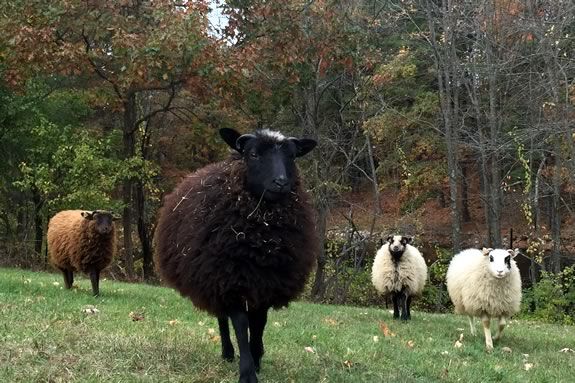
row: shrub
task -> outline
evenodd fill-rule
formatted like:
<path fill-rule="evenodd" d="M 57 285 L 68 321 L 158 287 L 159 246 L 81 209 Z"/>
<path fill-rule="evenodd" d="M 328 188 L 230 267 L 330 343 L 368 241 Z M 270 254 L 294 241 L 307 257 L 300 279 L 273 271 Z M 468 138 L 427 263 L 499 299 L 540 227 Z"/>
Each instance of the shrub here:
<path fill-rule="evenodd" d="M 575 264 L 556 274 L 543 271 L 541 278 L 533 287 L 525 290 L 522 311 L 523 316 L 530 318 L 542 320 L 546 322 L 553 322 L 565 324 L 575 324 Z"/>

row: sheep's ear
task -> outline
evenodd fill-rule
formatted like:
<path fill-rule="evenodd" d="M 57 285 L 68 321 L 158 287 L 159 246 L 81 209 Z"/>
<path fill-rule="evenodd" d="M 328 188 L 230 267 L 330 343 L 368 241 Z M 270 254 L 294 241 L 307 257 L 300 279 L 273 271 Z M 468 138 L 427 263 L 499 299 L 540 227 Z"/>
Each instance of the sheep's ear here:
<path fill-rule="evenodd" d="M 403 238 L 406 244 L 411 244 L 413 239 L 412 237 L 406 237 L 404 236 Z"/>
<path fill-rule="evenodd" d="M 512 249 L 508 249 L 508 252 L 511 256 L 511 258 L 515 258 L 520 252 L 518 248 L 517 248 L 513 250 Z"/>
<path fill-rule="evenodd" d="M 483 255 L 487 256 L 493 249 L 491 248 L 485 248 L 485 246 L 482 250 Z"/>
<path fill-rule="evenodd" d="M 219 130 L 219 133 L 222 138 L 226 143 L 228 146 L 235 150 L 239 150 L 237 146 L 236 145 L 238 138 L 242 135 L 235 130 L 230 128 L 223 128 Z"/>
<path fill-rule="evenodd" d="M 296 157 L 301 157 L 307 154 L 308 153 L 317 146 L 317 141 L 310 139 L 305 138 L 303 139 L 299 139 L 291 137 L 288 139 L 295 144 L 297 152 L 296 153 Z"/>
<path fill-rule="evenodd" d="M 391 235 L 387 237 L 386 241 L 390 243 L 393 241 L 393 236 Z"/>
<path fill-rule="evenodd" d="M 81 211 L 81 216 L 88 220 L 92 220 L 94 217 L 94 212 L 84 211 L 82 213 Z"/>

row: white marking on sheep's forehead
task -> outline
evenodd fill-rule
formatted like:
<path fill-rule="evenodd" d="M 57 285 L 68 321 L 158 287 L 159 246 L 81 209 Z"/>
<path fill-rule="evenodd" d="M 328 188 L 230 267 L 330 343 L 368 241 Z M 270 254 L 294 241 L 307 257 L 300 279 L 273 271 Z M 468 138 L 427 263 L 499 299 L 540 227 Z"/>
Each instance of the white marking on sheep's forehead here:
<path fill-rule="evenodd" d="M 285 140 L 286 138 L 283 134 L 277 131 L 273 131 L 268 129 L 264 129 L 256 131 L 256 135 L 273 139 L 280 142 Z"/>

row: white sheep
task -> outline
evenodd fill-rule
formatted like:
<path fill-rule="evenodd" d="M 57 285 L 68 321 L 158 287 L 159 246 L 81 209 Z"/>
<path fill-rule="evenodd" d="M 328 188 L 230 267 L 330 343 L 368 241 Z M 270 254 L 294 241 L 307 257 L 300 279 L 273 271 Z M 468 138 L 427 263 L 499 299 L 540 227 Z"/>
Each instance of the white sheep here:
<path fill-rule="evenodd" d="M 391 294 L 394 307 L 394 318 L 398 318 L 401 307 L 401 319 L 406 320 L 411 318 L 410 311 L 410 307 L 412 296 L 421 294 L 425 285 L 427 277 L 427 267 L 424 259 L 418 249 L 411 245 L 412 238 L 396 235 L 387 237 L 387 242 L 381 246 L 376 255 L 372 269 L 372 282 L 377 291 L 386 295 Z"/>
<path fill-rule="evenodd" d="M 448 292 L 455 308 L 455 313 L 468 315 L 471 333 L 475 336 L 475 329 L 473 323 L 473 317 L 480 317 L 483 324 L 487 352 L 493 350 L 493 342 L 491 337 L 490 324 L 491 318 L 498 318 L 498 330 L 495 340 L 500 338 L 508 318 L 519 311 L 522 294 L 520 272 L 513 258 L 518 254 L 518 250 L 490 249 L 483 248 L 483 251 L 476 249 L 467 249 L 454 256 L 450 263 L 446 276 Z"/>

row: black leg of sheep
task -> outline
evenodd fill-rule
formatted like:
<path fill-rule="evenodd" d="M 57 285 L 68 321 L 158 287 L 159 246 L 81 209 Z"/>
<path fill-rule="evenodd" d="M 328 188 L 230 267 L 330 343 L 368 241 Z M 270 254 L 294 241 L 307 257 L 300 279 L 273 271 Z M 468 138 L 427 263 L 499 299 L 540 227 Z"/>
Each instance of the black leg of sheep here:
<path fill-rule="evenodd" d="M 402 291 L 398 293 L 399 297 L 399 304 L 401 311 L 401 318 L 402 320 L 406 320 L 410 319 L 409 307 L 410 301 L 410 300 L 406 292 L 402 288 Z"/>
<path fill-rule="evenodd" d="M 71 289 L 73 284 L 73 272 L 69 270 L 62 268 L 60 268 L 61 271 L 63 275 L 66 289 Z"/>
<path fill-rule="evenodd" d="M 230 314 L 230 318 L 235 331 L 237 341 L 240 355 L 240 376 L 239 383 L 256 383 L 258 382 L 256 374 L 256 370 L 253 358 L 250 351 L 250 346 L 248 333 L 249 325 L 249 317 L 247 312 L 243 311 L 237 311 Z"/>
<path fill-rule="evenodd" d="M 260 370 L 260 364 L 261 358 L 264 354 L 263 335 L 264 331 L 267 321 L 267 315 L 268 309 L 267 308 L 263 309 L 255 310 L 248 312 L 249 321 L 250 341 L 250 349 L 255 366 L 256 371 L 259 372 Z"/>
<path fill-rule="evenodd" d="M 400 318 L 399 317 L 399 309 L 400 293 L 398 292 L 393 292 L 392 295 L 393 306 L 394 310 L 393 317 L 396 319 Z"/>
<path fill-rule="evenodd" d="M 230 337 L 228 318 L 229 317 L 225 316 L 218 316 L 218 322 L 220 333 L 222 349 L 222 358 L 227 361 L 232 362 L 234 358 L 234 349 Z"/>
<path fill-rule="evenodd" d="M 98 270 L 92 270 L 90 273 L 91 284 L 92 286 L 92 291 L 94 296 L 98 296 L 99 294 L 99 281 L 100 271 Z"/>

